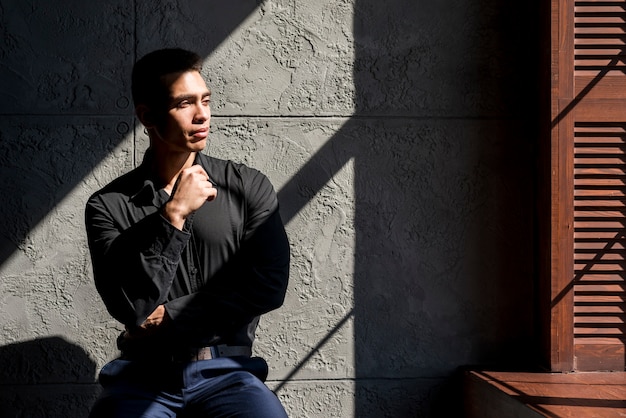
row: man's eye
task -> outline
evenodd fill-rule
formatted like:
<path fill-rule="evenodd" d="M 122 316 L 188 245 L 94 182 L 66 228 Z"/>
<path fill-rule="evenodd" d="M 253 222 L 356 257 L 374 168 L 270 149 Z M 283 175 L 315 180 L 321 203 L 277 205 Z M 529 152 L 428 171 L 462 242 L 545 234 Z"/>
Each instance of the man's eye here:
<path fill-rule="evenodd" d="M 181 103 L 180 101 L 177 107 L 180 108 L 184 108 L 189 106 L 189 101 L 182 101 Z"/>

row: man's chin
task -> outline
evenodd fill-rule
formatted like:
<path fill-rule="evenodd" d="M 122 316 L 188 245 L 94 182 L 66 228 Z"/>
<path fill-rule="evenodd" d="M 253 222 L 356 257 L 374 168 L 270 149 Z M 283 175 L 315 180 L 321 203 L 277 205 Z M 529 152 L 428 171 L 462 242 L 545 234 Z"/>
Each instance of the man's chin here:
<path fill-rule="evenodd" d="M 207 142 L 205 138 L 200 140 L 192 140 L 189 145 L 189 146 L 194 152 L 198 152 L 203 150 L 206 146 Z"/>

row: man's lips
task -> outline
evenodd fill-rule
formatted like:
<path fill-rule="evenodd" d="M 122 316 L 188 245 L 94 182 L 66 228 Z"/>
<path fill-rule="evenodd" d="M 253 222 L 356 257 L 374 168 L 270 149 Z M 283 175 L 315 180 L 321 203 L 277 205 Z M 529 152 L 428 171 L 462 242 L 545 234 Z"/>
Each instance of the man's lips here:
<path fill-rule="evenodd" d="M 205 138 L 208 136 L 209 130 L 208 128 L 203 128 L 191 132 L 191 134 L 194 138 L 201 139 Z"/>

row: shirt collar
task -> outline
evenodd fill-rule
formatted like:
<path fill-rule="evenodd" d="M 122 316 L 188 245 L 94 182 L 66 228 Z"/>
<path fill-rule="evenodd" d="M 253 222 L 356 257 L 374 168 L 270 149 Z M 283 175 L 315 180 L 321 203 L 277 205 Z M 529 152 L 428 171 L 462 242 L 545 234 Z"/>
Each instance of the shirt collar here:
<path fill-rule="evenodd" d="M 151 169 L 153 158 L 153 151 L 149 148 L 145 153 L 141 164 L 138 168 L 139 177 L 144 179 L 142 185 L 137 192 L 130 197 L 130 201 L 139 204 L 143 206 L 151 204 L 158 207 L 165 203 L 170 198 L 163 189 L 158 189 L 155 185 L 156 182 Z M 199 164 L 206 170 L 199 153 L 197 153 L 195 157 L 194 164 Z"/>
<path fill-rule="evenodd" d="M 149 205 L 160 206 L 162 203 L 159 197 L 161 192 L 157 190 L 153 174 L 150 168 L 153 160 L 152 152 L 149 148 L 145 153 L 141 165 L 137 168 L 139 178 L 144 180 L 143 181 L 137 192 L 130 197 L 130 201 L 142 205 Z"/>

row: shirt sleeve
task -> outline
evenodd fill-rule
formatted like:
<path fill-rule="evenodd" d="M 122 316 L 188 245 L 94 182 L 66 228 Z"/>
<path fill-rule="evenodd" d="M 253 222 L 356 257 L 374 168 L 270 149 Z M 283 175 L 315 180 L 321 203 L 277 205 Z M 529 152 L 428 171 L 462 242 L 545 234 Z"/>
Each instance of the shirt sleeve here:
<path fill-rule="evenodd" d="M 148 215 L 133 225 L 122 225 L 119 220 L 124 219 L 123 211 L 100 196 L 93 196 L 87 203 L 85 216 L 89 247 L 91 253 L 96 287 L 102 298 L 110 314 L 116 319 L 126 325 L 132 327 L 141 325 L 157 306 L 165 302 L 176 273 L 181 254 L 189 239 L 190 234 L 175 228 L 157 212 Z"/>
<path fill-rule="evenodd" d="M 276 194 L 269 180 L 262 174 L 252 169 L 248 169 L 244 190 L 246 201 L 246 210 L 244 234 L 241 248 L 222 270 L 199 291 L 173 300 L 165 305 L 177 333 L 182 336 L 193 339 L 206 339 L 212 335 L 227 335 L 229 330 L 235 329 L 252 321 L 255 317 L 280 307 L 284 300 L 288 283 L 290 256 L 290 247 L 283 223 L 279 214 Z"/>

